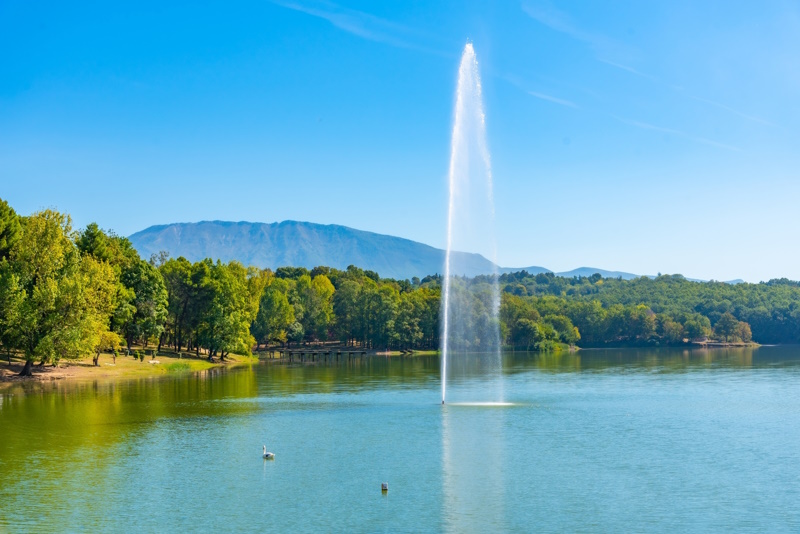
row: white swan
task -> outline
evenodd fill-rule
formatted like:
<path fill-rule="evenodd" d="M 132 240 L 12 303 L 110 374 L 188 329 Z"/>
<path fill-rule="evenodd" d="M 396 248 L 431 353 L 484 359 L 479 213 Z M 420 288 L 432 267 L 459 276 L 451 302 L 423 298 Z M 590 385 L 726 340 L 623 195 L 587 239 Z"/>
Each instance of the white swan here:
<path fill-rule="evenodd" d="M 264 445 L 263 448 L 263 458 L 266 459 L 274 459 L 274 453 L 266 451 L 266 445 Z"/>

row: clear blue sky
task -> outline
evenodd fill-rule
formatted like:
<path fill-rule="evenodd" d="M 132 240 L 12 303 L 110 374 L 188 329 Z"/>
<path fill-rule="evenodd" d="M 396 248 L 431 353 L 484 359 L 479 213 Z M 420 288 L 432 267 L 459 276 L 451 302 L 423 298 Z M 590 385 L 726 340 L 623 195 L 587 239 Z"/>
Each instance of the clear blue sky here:
<path fill-rule="evenodd" d="M 441 247 L 445 242 L 449 141 L 458 58 L 467 38 L 473 41 L 481 66 L 495 178 L 499 261 L 504 266 L 541 265 L 558 271 L 585 265 L 645 274 L 678 273 L 697 278 L 762 280 L 784 276 L 800 280 L 800 149 L 800 6 L 795 2 L 666 1 L 552 2 L 322 2 L 318 1 L 45 3 L 5 0 L 0 5 L 0 193 L 23 215 L 48 206 L 71 213 L 78 227 L 93 221 L 124 236 L 154 224 L 215 219 L 271 222 L 289 219 L 338 224 L 405 237 Z"/>

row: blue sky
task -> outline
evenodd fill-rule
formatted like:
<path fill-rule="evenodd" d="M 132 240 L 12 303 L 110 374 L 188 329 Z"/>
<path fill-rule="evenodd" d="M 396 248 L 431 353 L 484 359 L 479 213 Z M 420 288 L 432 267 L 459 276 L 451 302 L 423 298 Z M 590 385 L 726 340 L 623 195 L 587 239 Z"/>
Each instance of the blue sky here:
<path fill-rule="evenodd" d="M 558 271 L 586 265 L 646 274 L 678 273 L 697 278 L 764 280 L 775 277 L 800 278 L 800 179 L 800 105 L 800 6 L 795 2 L 666 1 L 552 2 L 347 2 L 293 1 L 229 2 L 40 3 L 5 0 L 0 7 L 0 195 L 24 215 L 48 206 L 71 213 L 78 227 L 94 221 L 125 236 L 153 224 L 214 219 L 273 222 L 288 219 L 340 224 L 444 246 L 450 132 L 459 55 L 467 39 L 472 40 L 481 66 L 489 142 L 494 167 L 499 261 L 504 266 L 541 265 Z"/>

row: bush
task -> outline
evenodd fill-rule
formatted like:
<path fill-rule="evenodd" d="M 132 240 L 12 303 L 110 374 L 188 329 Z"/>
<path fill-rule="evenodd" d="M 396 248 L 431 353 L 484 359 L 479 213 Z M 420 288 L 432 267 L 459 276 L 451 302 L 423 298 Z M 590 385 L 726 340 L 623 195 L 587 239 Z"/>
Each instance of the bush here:
<path fill-rule="evenodd" d="M 174 372 L 189 371 L 191 367 L 190 367 L 189 363 L 183 362 L 174 362 L 165 366 L 168 372 Z"/>

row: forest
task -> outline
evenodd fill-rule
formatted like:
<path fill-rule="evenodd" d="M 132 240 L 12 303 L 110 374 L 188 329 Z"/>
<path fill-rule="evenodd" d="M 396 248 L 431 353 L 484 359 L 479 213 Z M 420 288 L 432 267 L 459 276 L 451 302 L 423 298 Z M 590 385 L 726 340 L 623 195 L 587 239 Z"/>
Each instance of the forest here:
<path fill-rule="evenodd" d="M 0 200 L 0 345 L 6 353 L 25 356 L 24 374 L 34 365 L 84 357 L 137 346 L 195 351 L 198 356 L 225 359 L 230 353 L 245 354 L 271 345 L 333 342 L 374 350 L 439 348 L 441 275 L 405 280 L 383 279 L 378 273 L 351 266 L 344 270 L 321 266 L 310 269 L 286 266 L 273 270 L 209 259 L 192 263 L 164 252 L 143 260 L 128 239 L 100 229 L 96 223 L 75 231 L 69 216 L 50 209 L 20 217 L 5 201 Z M 709 339 L 731 342 L 800 343 L 800 283 L 782 279 L 756 284 L 689 281 L 677 274 L 624 280 L 599 276 L 562 278 L 549 273 L 533 275 L 524 271 L 499 275 L 500 299 L 499 324 L 502 345 L 527 350 L 558 350 L 566 346 L 674 345 Z M 476 335 L 453 344 L 459 348 L 479 350 L 487 344 L 485 318 L 493 276 L 455 279 L 458 298 L 472 299 Z"/>

